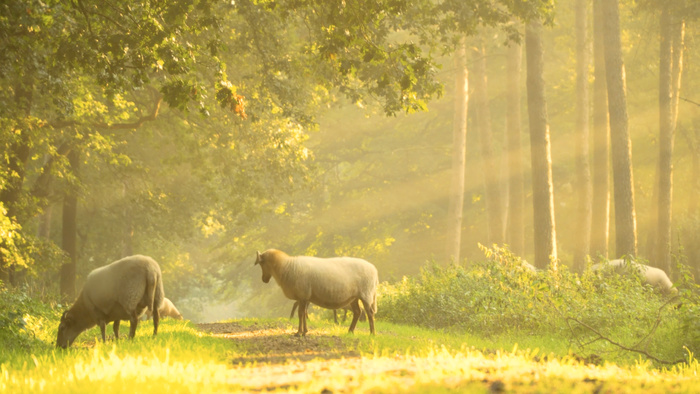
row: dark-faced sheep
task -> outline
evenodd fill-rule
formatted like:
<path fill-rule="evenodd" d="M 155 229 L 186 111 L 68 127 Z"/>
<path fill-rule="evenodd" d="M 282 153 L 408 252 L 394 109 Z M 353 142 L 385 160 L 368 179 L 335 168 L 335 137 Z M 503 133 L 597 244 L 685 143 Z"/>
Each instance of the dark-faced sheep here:
<path fill-rule="evenodd" d="M 307 310 L 309 302 L 327 309 L 337 309 L 349 306 L 353 312 L 353 318 L 348 332 L 354 332 L 361 310 L 359 302 L 363 303 L 369 323 L 371 334 L 375 334 L 374 315 L 377 310 L 376 294 L 378 285 L 378 273 L 376 267 L 367 261 L 358 258 L 344 257 L 339 257 L 327 259 L 307 256 L 301 256 L 291 257 L 279 250 L 270 249 L 262 253 L 258 252 L 255 265 L 260 265 L 262 269 L 262 281 L 267 284 L 273 276 L 286 297 L 299 302 L 298 314 L 299 318 L 299 328 L 296 336 L 305 335 L 308 330 L 306 326 Z"/>
<path fill-rule="evenodd" d="M 129 339 L 134 337 L 140 316 L 147 311 L 153 311 L 154 333 L 156 336 L 160 316 L 158 309 L 164 300 L 164 294 L 160 267 L 156 261 L 149 257 L 140 255 L 136 255 L 121 259 L 110 264 L 96 269 L 89 273 L 83 288 L 73 305 L 62 315 L 59 326 L 56 345 L 63 348 L 70 346 L 79 334 L 95 325 L 99 325 L 103 342 L 105 341 L 105 325 L 114 321 L 113 328 L 116 340 L 118 337 L 120 320 L 130 320 L 130 330 Z"/>
<path fill-rule="evenodd" d="M 179 311 L 174 305 L 171 300 L 165 297 L 159 310 L 158 309 L 160 318 L 169 317 L 179 320 L 182 320 L 183 318 Z M 144 321 L 152 318 L 153 314 L 151 311 L 147 311 L 144 317 Z"/>
<path fill-rule="evenodd" d="M 679 291 L 673 285 L 667 274 L 662 269 L 641 264 L 631 260 L 616 259 L 606 262 L 594 264 L 590 269 L 594 271 L 599 271 L 605 269 L 610 269 L 620 274 L 631 274 L 637 272 L 644 283 L 653 286 L 665 294 L 675 294 Z"/>

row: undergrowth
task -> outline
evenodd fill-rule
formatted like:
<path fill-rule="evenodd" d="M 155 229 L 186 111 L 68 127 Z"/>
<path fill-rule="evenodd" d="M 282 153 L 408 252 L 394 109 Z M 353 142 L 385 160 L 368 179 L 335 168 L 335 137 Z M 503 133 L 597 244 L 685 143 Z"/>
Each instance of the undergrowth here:
<path fill-rule="evenodd" d="M 686 360 L 689 354 L 696 354 L 700 347 L 699 290 L 689 273 L 677 283 L 679 295 L 673 298 L 663 296 L 634 276 L 614 275 L 597 275 L 588 268 L 581 275 L 570 272 L 565 266 L 533 273 L 521 260 L 506 249 L 495 246 L 484 250 L 489 260 L 465 265 L 454 264 L 444 267 L 432 262 L 422 269 L 420 275 L 391 284 L 383 282 L 380 293 L 380 318 L 396 323 L 415 325 L 436 329 L 457 329 L 488 336 L 514 333 L 551 335 L 568 337 L 574 349 L 587 357 L 598 357 L 597 353 L 624 351 L 634 353 L 630 357 L 644 356 L 660 363 Z"/>
<path fill-rule="evenodd" d="M 27 351 L 43 347 L 49 347 L 53 345 L 51 334 L 51 326 L 55 325 L 60 316 L 58 305 L 43 302 L 30 296 L 26 289 L 8 289 L 0 281 L 0 363 L 10 354 L 17 351 Z"/>

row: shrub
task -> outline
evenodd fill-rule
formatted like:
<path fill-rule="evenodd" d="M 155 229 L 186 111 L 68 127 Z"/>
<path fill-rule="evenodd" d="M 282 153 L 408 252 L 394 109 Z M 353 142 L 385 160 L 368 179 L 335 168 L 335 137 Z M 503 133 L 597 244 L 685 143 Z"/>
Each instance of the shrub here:
<path fill-rule="evenodd" d="M 431 328 L 457 328 L 482 334 L 496 334 L 517 332 L 568 335 L 581 349 L 604 336 L 624 343 L 647 337 L 647 342 L 635 343 L 650 350 L 669 343 L 662 337 L 667 336 L 676 341 L 675 333 L 682 325 L 686 337 L 684 345 L 696 350 L 700 331 L 698 290 L 681 290 L 685 300 L 680 308 L 674 309 L 669 302 L 649 285 L 643 285 L 639 277 L 593 272 L 589 269 L 580 275 L 571 272 L 564 266 L 535 273 L 525 267 L 519 257 L 512 255 L 507 249 L 495 247 L 490 249 L 484 248 L 488 260 L 467 265 L 453 265 L 442 267 L 430 261 L 416 277 L 403 279 L 393 284 L 383 283 L 380 289 L 380 313 L 382 318 L 398 323 L 419 325 Z M 682 353 L 682 345 L 678 342 L 674 357 Z M 648 336 L 656 330 L 655 336 Z"/>
<path fill-rule="evenodd" d="M 4 359 L 5 355 L 20 349 L 28 351 L 35 347 L 47 346 L 51 343 L 50 333 L 56 331 L 49 326 L 58 322 L 59 314 L 57 307 L 44 303 L 30 297 L 25 289 L 8 289 L 0 281 L 0 348 Z"/>

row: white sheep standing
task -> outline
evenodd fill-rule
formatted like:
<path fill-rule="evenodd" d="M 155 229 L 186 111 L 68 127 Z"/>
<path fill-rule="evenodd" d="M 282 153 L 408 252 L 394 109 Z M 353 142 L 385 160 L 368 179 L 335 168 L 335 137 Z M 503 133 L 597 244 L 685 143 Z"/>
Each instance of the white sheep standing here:
<path fill-rule="evenodd" d="M 598 263 L 591 266 L 591 270 L 598 271 L 611 267 L 616 272 L 623 274 L 627 274 L 631 272 L 628 270 L 635 270 L 640 276 L 645 284 L 651 285 L 655 287 L 664 294 L 677 294 L 678 290 L 673 285 L 667 274 L 662 270 L 658 268 L 641 264 L 631 260 L 617 259 L 601 263 Z"/>
<path fill-rule="evenodd" d="M 161 270 L 157 262 L 148 256 L 133 255 L 96 269 L 90 272 L 82 289 L 74 304 L 62 315 L 58 330 L 56 345 L 63 348 L 70 346 L 79 334 L 95 325 L 99 325 L 103 342 L 105 341 L 105 325 L 113 321 L 114 338 L 118 339 L 120 320 L 130 320 L 130 338 L 134 337 L 140 316 L 147 311 L 153 311 L 154 335 L 156 335 L 160 316 L 158 310 L 164 298 Z"/>
<path fill-rule="evenodd" d="M 361 312 L 359 302 L 362 301 L 369 323 L 371 334 L 375 334 L 374 315 L 377 310 L 377 301 L 378 273 L 376 267 L 363 259 L 348 257 L 322 258 L 306 256 L 291 257 L 279 250 L 270 249 L 262 253 L 258 252 L 255 264 L 262 267 L 262 281 L 267 284 L 273 276 L 287 298 L 298 301 L 299 328 L 296 336 L 303 336 L 308 332 L 306 322 L 308 304 L 313 303 L 326 309 L 337 309 L 350 306 L 353 312 L 353 318 L 348 332 L 353 333 Z"/>

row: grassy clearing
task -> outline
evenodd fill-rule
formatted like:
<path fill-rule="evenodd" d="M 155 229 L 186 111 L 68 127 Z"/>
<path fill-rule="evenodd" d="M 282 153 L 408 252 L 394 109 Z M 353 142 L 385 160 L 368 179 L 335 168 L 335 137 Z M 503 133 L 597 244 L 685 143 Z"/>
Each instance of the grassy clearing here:
<path fill-rule="evenodd" d="M 437 392 L 502 390 L 524 392 L 588 392 L 599 390 L 618 392 L 697 392 L 700 388 L 697 376 L 700 369 L 697 362 L 668 369 L 655 369 L 649 363 L 639 362 L 622 365 L 607 363 L 598 366 L 583 363 L 570 355 L 565 341 L 549 337 L 537 338 L 533 336 L 480 338 L 475 335 L 377 322 L 378 336 L 371 337 L 365 324 L 360 323 L 355 335 L 346 334 L 347 325 L 341 326 L 312 316 L 309 337 L 295 339 L 296 321 L 284 319 L 246 319 L 209 327 L 214 333 L 203 332 L 193 324 L 170 320 L 164 321 L 156 338 L 151 337 L 152 324 L 141 324 L 134 340 L 102 343 L 94 341 L 100 331 L 92 330 L 82 334 L 72 349 L 60 350 L 48 345 L 29 352 L 13 351 L 0 366 L 0 391 L 16 393 L 43 392 L 55 393 L 132 392 L 212 392 L 278 390 L 294 392 L 320 392 L 325 389 L 337 392 Z"/>

